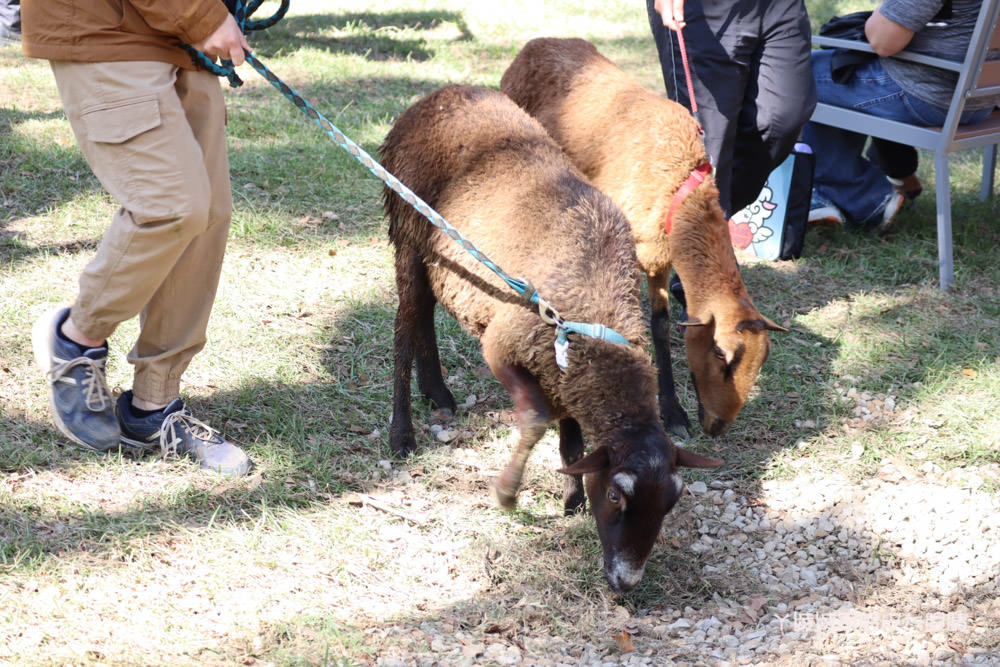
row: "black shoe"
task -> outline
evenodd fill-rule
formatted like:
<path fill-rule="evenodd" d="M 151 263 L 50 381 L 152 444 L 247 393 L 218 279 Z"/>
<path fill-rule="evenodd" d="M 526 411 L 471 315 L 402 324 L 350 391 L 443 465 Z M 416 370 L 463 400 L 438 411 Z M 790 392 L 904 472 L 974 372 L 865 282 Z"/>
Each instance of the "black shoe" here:
<path fill-rule="evenodd" d="M 56 428 L 70 439 L 88 449 L 102 453 L 120 450 L 120 430 L 114 411 L 114 401 L 106 385 L 105 371 L 108 349 L 106 344 L 100 347 L 84 349 L 58 335 L 58 330 L 69 314 L 70 308 L 63 308 L 45 314 L 34 325 L 32 336 L 34 354 L 36 362 L 45 374 L 49 383 L 51 411 Z"/>
<path fill-rule="evenodd" d="M 241 449 L 221 437 L 216 431 L 193 416 L 180 398 L 176 398 L 161 410 L 144 417 L 135 417 L 131 409 L 133 393 L 130 389 L 118 398 L 117 411 L 123 445 L 151 451 L 159 448 L 164 456 L 174 453 L 189 457 L 198 462 L 203 469 L 231 477 L 245 476 L 251 468 L 251 461 Z"/>

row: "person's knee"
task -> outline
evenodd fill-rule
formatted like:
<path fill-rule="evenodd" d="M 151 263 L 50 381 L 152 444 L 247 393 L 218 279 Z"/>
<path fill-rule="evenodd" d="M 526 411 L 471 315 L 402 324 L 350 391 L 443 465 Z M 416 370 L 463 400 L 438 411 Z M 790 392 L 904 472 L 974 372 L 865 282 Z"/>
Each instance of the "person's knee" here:
<path fill-rule="evenodd" d="M 154 225 L 171 229 L 171 233 L 182 239 L 190 239 L 204 232 L 208 227 L 212 216 L 211 195 L 210 188 L 203 180 L 201 183 L 189 182 L 172 191 L 154 199 L 149 205 L 131 209 L 133 218 L 138 225 Z"/>

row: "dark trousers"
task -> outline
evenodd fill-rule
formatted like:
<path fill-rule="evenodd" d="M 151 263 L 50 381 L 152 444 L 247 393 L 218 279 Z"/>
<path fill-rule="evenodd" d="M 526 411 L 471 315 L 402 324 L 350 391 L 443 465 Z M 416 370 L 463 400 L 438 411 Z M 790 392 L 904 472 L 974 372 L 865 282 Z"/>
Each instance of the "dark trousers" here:
<path fill-rule="evenodd" d="M 877 165 L 891 178 L 900 179 L 915 173 L 918 165 L 918 154 L 916 149 L 912 146 L 881 139 L 873 138 L 867 150 L 866 157 Z"/>
<path fill-rule="evenodd" d="M 728 216 L 755 200 L 770 173 L 793 149 L 801 128 L 810 117 L 817 100 L 810 60 L 810 25 L 803 0 L 686 0 L 684 37 L 700 121 L 705 133 L 705 144 L 714 167 L 722 205 Z M 657 47 L 668 97 L 691 108 L 677 34 L 662 25 L 662 18 L 653 8 L 654 0 L 647 0 L 649 20 Z"/>

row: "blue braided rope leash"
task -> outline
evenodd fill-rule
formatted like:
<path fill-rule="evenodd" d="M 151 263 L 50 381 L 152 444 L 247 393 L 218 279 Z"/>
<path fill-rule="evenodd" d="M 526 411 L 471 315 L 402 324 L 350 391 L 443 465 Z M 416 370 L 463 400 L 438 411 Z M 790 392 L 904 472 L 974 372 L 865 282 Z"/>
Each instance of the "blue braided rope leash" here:
<path fill-rule="evenodd" d="M 619 332 L 600 324 L 590 324 L 565 320 L 551 304 L 541 297 L 529 281 L 509 276 L 428 204 L 377 162 L 367 152 L 345 135 L 322 114 L 272 72 L 251 53 L 246 51 L 246 60 L 250 65 L 346 151 L 434 225 L 502 279 L 526 301 L 537 306 L 541 319 L 556 329 L 555 351 L 557 364 L 564 370 L 568 365 L 569 333 L 574 333 L 630 347 L 629 342 Z M 266 20 L 250 22 L 246 20 L 264 0 L 256 0 L 248 7 L 236 0 L 234 16 L 244 32 L 269 27 L 283 16 L 288 7 L 288 0 L 284 0 L 276 14 Z M 219 65 L 189 45 L 184 46 L 197 65 L 219 76 L 226 76 L 233 88 L 243 84 L 230 60 L 223 60 Z M 232 2 L 227 2 L 232 11 Z"/>

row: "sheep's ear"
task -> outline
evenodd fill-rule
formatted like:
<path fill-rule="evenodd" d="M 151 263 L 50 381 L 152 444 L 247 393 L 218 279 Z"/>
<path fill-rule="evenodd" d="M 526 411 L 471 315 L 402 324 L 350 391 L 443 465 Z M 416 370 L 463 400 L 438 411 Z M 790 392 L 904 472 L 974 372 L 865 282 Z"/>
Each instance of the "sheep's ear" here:
<path fill-rule="evenodd" d="M 679 326 L 685 327 L 692 326 L 703 326 L 710 323 L 711 320 L 707 321 L 703 321 L 697 317 L 689 317 L 688 319 L 679 323 Z"/>
<path fill-rule="evenodd" d="M 722 466 L 725 462 L 724 460 L 705 457 L 675 445 L 674 448 L 675 455 L 674 460 L 675 467 L 702 468 L 716 468 Z"/>
<path fill-rule="evenodd" d="M 607 447 L 602 445 L 586 456 L 566 467 L 557 470 L 558 472 L 568 475 L 578 475 L 594 473 L 606 469 L 610 467 L 609 453 Z"/>
<path fill-rule="evenodd" d="M 786 332 L 789 330 L 781 326 L 774 322 L 770 319 L 763 315 L 761 315 L 761 319 L 765 322 L 765 328 L 770 331 L 782 332 Z"/>

